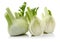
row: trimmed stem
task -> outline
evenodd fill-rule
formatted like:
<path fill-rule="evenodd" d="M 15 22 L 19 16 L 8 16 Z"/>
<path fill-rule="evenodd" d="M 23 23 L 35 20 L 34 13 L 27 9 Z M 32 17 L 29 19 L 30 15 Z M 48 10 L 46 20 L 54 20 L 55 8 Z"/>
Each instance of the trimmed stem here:
<path fill-rule="evenodd" d="M 21 15 L 18 15 L 20 14 L 15 12 L 15 15 L 16 19 L 20 18 Z"/>
<path fill-rule="evenodd" d="M 9 26 L 11 26 L 12 22 L 13 24 L 12 20 L 6 12 L 5 17 L 7 21 Z"/>
<path fill-rule="evenodd" d="M 51 15 L 50 16 L 52 15 L 50 10 L 47 9 L 47 7 L 44 8 L 45 14 L 47 16 Z"/>
<path fill-rule="evenodd" d="M 33 16 L 31 9 L 28 7 L 27 6 L 27 11 L 28 9 L 27 13 L 30 19 L 30 22 Z"/>
<path fill-rule="evenodd" d="M 44 8 L 45 14 L 45 16 L 49 15 L 49 13 L 47 7 Z"/>
<path fill-rule="evenodd" d="M 11 19 L 12 22 L 14 19 L 14 17 L 9 8 L 5 9 L 7 10 L 7 13 Z"/>
<path fill-rule="evenodd" d="M 25 16 L 28 21 L 30 22 L 31 21 L 28 13 L 26 11 L 26 16 Z"/>

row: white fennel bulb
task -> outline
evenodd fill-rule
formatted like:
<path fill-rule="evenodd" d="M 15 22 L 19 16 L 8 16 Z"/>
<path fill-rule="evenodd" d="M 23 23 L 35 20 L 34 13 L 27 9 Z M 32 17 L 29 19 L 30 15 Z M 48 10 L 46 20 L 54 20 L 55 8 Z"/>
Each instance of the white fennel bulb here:
<path fill-rule="evenodd" d="M 24 15 L 25 8 L 26 6 L 26 2 L 25 1 L 23 5 L 22 6 L 22 8 L 21 6 L 19 12 L 15 12 L 15 18 L 8 7 L 6 10 L 7 10 L 7 11 L 5 15 L 5 17 L 8 23 L 8 32 L 9 34 L 14 36 L 17 35 L 25 34 L 28 30 L 28 23 L 25 16 Z"/>
<path fill-rule="evenodd" d="M 41 25 L 41 20 L 36 16 L 37 14 L 37 9 L 39 8 L 30 9 L 28 6 L 26 14 L 28 15 L 29 23 L 29 31 L 32 35 L 37 36 L 42 34 L 43 33 L 43 29 Z"/>
<path fill-rule="evenodd" d="M 44 33 L 52 33 L 54 31 L 55 25 L 55 21 L 52 15 L 50 10 L 47 9 L 47 7 L 44 8 L 45 14 L 41 14 L 43 15 L 43 19 L 42 19 L 44 26 L 43 25 L 44 29 Z"/>

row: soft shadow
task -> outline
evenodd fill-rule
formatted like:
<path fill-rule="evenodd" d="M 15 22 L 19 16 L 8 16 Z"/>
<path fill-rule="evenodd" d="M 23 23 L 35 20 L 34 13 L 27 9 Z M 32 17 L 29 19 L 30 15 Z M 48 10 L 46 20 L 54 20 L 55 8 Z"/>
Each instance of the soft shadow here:
<path fill-rule="evenodd" d="M 18 37 L 16 38 L 25 37 L 32 38 L 30 37 L 34 38 L 38 37 L 36 38 L 48 38 L 53 37 L 54 39 L 55 35 L 52 33 L 48 34 L 43 34 L 39 36 L 29 35 L 25 34 L 13 36 L 8 37 L 11 38 L 12 37 L 13 38 Z"/>
<path fill-rule="evenodd" d="M 28 35 L 26 34 L 23 34 L 19 35 L 12 35 L 9 37 L 28 37 Z"/>
<path fill-rule="evenodd" d="M 42 38 L 46 38 L 50 37 L 54 37 L 56 36 L 52 33 L 49 34 L 45 33 L 47 34 L 43 34 L 39 36 L 30 35 L 32 36 L 30 37 L 36 37 L 39 38 L 37 37 Z"/>
<path fill-rule="evenodd" d="M 44 34 L 40 37 L 54 37 L 56 36 L 52 33 L 48 34 Z"/>

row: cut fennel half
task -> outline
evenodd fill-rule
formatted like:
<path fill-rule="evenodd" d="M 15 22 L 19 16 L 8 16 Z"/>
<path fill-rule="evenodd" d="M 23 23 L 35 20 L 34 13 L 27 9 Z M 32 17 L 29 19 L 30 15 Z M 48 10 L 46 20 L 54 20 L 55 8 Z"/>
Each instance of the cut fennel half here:
<path fill-rule="evenodd" d="M 42 14 L 42 18 L 43 16 L 42 20 L 45 25 L 44 26 L 43 24 L 44 30 L 45 28 L 44 33 L 52 33 L 54 31 L 55 25 L 55 21 L 52 15 L 50 10 L 47 9 L 47 7 L 44 8 L 45 14 Z"/>
<path fill-rule="evenodd" d="M 41 25 L 41 21 L 37 16 L 36 17 L 38 8 L 35 8 L 31 9 L 28 7 L 27 6 L 27 10 L 26 14 L 28 15 L 29 25 L 29 31 L 32 35 L 37 36 L 42 34 L 43 32 L 43 28 L 41 28 L 42 26 Z"/>

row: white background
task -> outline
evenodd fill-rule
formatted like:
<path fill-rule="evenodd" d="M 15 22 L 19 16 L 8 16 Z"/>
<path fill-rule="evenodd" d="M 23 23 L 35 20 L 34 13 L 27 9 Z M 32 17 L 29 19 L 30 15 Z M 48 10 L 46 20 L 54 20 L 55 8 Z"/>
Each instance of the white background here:
<path fill-rule="evenodd" d="M 0 0 L 0 42 L 60 42 L 60 1 L 58 0 Z M 39 36 L 35 37 L 31 37 L 29 33 L 27 33 L 27 35 L 15 37 L 11 37 L 8 33 L 8 27 L 7 22 L 4 16 L 5 12 L 6 12 L 6 8 L 9 7 L 13 13 L 14 12 L 16 11 L 20 8 L 18 7 L 22 5 L 24 1 L 27 2 L 27 6 L 29 6 L 33 8 L 35 7 L 39 7 L 38 14 L 39 19 L 41 17 L 41 13 L 42 13 L 45 6 L 49 8 L 47 9 L 50 9 L 52 12 L 52 14 L 55 19 L 55 21 L 56 23 L 54 32 L 51 34 Z"/>

